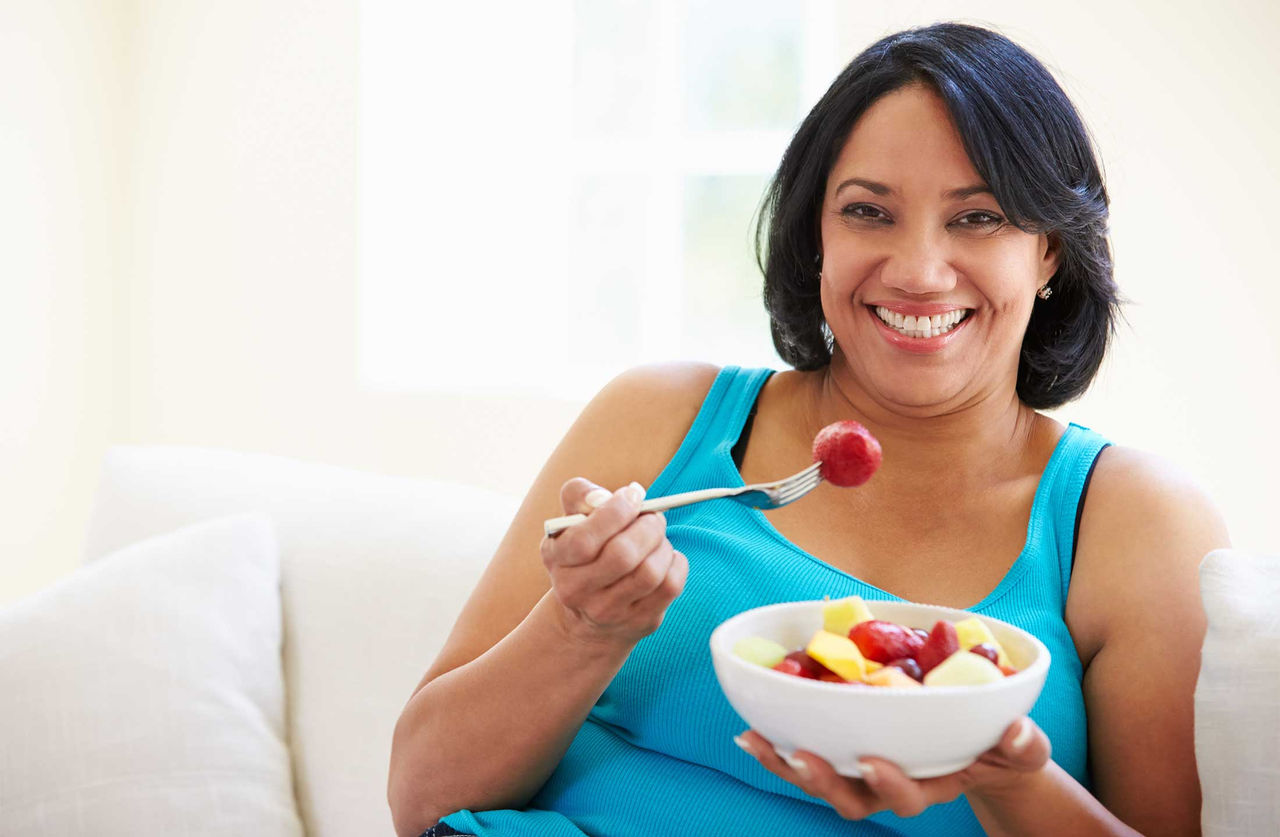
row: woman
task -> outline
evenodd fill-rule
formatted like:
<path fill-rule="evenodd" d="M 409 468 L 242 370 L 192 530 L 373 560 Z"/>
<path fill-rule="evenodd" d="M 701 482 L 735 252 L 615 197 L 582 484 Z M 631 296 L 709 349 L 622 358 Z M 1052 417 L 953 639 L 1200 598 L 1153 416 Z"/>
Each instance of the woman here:
<path fill-rule="evenodd" d="M 1195 574 L 1202 555 L 1228 542 L 1218 515 L 1192 485 L 1148 455 L 1112 446 L 1084 427 L 1066 427 L 1036 412 L 1081 395 L 1100 366 L 1117 308 L 1106 234 L 1107 198 L 1085 131 L 1069 101 L 1039 62 L 1011 42 L 982 28 L 943 24 L 889 36 L 855 59 L 801 125 L 770 188 L 763 217 L 765 296 L 778 351 L 795 369 L 778 373 L 688 365 L 636 369 L 617 378 L 589 405 L 545 466 L 442 651 L 403 712 L 394 739 L 389 796 L 400 835 L 439 834 L 893 834 L 1195 833 L 1199 816 L 1192 697 L 1204 627 Z M 975 765 L 950 776 L 914 782 L 889 762 L 867 757 L 864 780 L 843 779 L 813 753 L 784 761 L 732 713 L 716 687 L 705 646 L 711 628 L 735 612 L 773 601 L 856 594 L 960 606 L 1022 625 L 1051 647 L 1054 663 L 1038 705 Z M 800 502 L 765 514 L 723 502 L 637 515 L 644 483 L 656 494 L 788 475 L 806 464 L 815 432 L 842 418 L 862 421 L 883 443 L 883 466 L 861 489 L 820 488 Z M 576 511 L 589 519 L 538 547 L 542 519 Z"/>

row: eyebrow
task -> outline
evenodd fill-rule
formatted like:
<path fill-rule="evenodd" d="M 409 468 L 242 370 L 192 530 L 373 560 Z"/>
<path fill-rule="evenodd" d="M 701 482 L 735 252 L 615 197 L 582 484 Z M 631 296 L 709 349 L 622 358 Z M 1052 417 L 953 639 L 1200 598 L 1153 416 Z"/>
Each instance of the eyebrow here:
<path fill-rule="evenodd" d="M 855 177 L 844 180 L 838 185 L 836 190 L 837 194 L 846 187 L 852 185 L 857 185 L 879 196 L 885 196 L 893 193 L 893 189 L 882 183 Z M 979 183 L 950 190 L 943 193 L 944 198 L 950 200 L 961 200 L 979 194 L 992 194 L 991 190 L 986 184 Z"/>

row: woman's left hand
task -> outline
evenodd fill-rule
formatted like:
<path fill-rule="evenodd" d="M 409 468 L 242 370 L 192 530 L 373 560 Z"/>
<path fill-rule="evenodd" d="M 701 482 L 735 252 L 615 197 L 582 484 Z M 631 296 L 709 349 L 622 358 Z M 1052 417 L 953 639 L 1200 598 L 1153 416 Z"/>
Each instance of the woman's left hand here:
<path fill-rule="evenodd" d="M 829 763 L 813 753 L 799 750 L 787 761 L 778 755 L 768 741 L 754 731 L 747 731 L 737 738 L 739 745 L 771 772 L 796 785 L 810 795 L 825 800 L 845 819 L 862 819 L 878 811 L 889 810 L 902 817 L 913 817 L 935 804 L 952 801 L 962 793 L 982 790 L 1005 792 L 1045 766 L 1050 756 L 1050 741 L 1032 720 L 1023 717 L 1008 728 L 999 743 L 968 767 L 955 773 L 928 779 L 911 779 L 892 762 L 866 756 L 859 763 L 863 779 L 848 778 L 836 773 Z"/>

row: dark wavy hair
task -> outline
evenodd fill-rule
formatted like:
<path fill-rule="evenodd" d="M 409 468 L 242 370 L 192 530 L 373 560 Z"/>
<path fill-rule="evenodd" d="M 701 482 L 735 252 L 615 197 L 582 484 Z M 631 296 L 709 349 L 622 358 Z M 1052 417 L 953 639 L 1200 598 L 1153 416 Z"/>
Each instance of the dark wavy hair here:
<path fill-rule="evenodd" d="M 1036 300 L 1021 348 L 1016 390 L 1022 402 L 1035 409 L 1057 407 L 1081 395 L 1094 378 L 1113 335 L 1120 306 L 1108 240 L 1108 197 L 1087 131 L 1071 102 L 1044 66 L 1028 52 L 998 33 L 972 25 L 942 23 L 889 35 L 868 48 L 849 64 L 803 121 L 789 145 L 763 199 L 756 234 L 756 257 L 764 276 L 764 298 L 775 347 L 785 361 L 800 371 L 818 369 L 830 363 L 832 344 L 821 307 L 818 272 L 821 248 L 819 218 L 828 176 L 855 122 L 879 97 L 910 84 L 931 85 L 946 104 L 972 162 L 1012 224 L 1027 232 L 1054 235 L 1061 255 L 1049 300 Z"/>

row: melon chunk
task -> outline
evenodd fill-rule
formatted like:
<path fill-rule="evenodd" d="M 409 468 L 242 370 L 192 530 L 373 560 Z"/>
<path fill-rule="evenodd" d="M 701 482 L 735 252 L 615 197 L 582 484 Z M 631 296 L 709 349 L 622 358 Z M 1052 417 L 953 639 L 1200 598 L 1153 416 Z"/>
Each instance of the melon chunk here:
<path fill-rule="evenodd" d="M 788 653 L 786 648 L 777 642 L 759 637 L 753 636 L 741 639 L 732 647 L 733 654 L 745 660 L 771 669 L 784 659 Z"/>
<path fill-rule="evenodd" d="M 984 657 L 961 650 L 955 652 L 928 672 L 924 677 L 924 686 L 972 686 L 1003 680 L 1005 676 L 997 666 Z"/>

